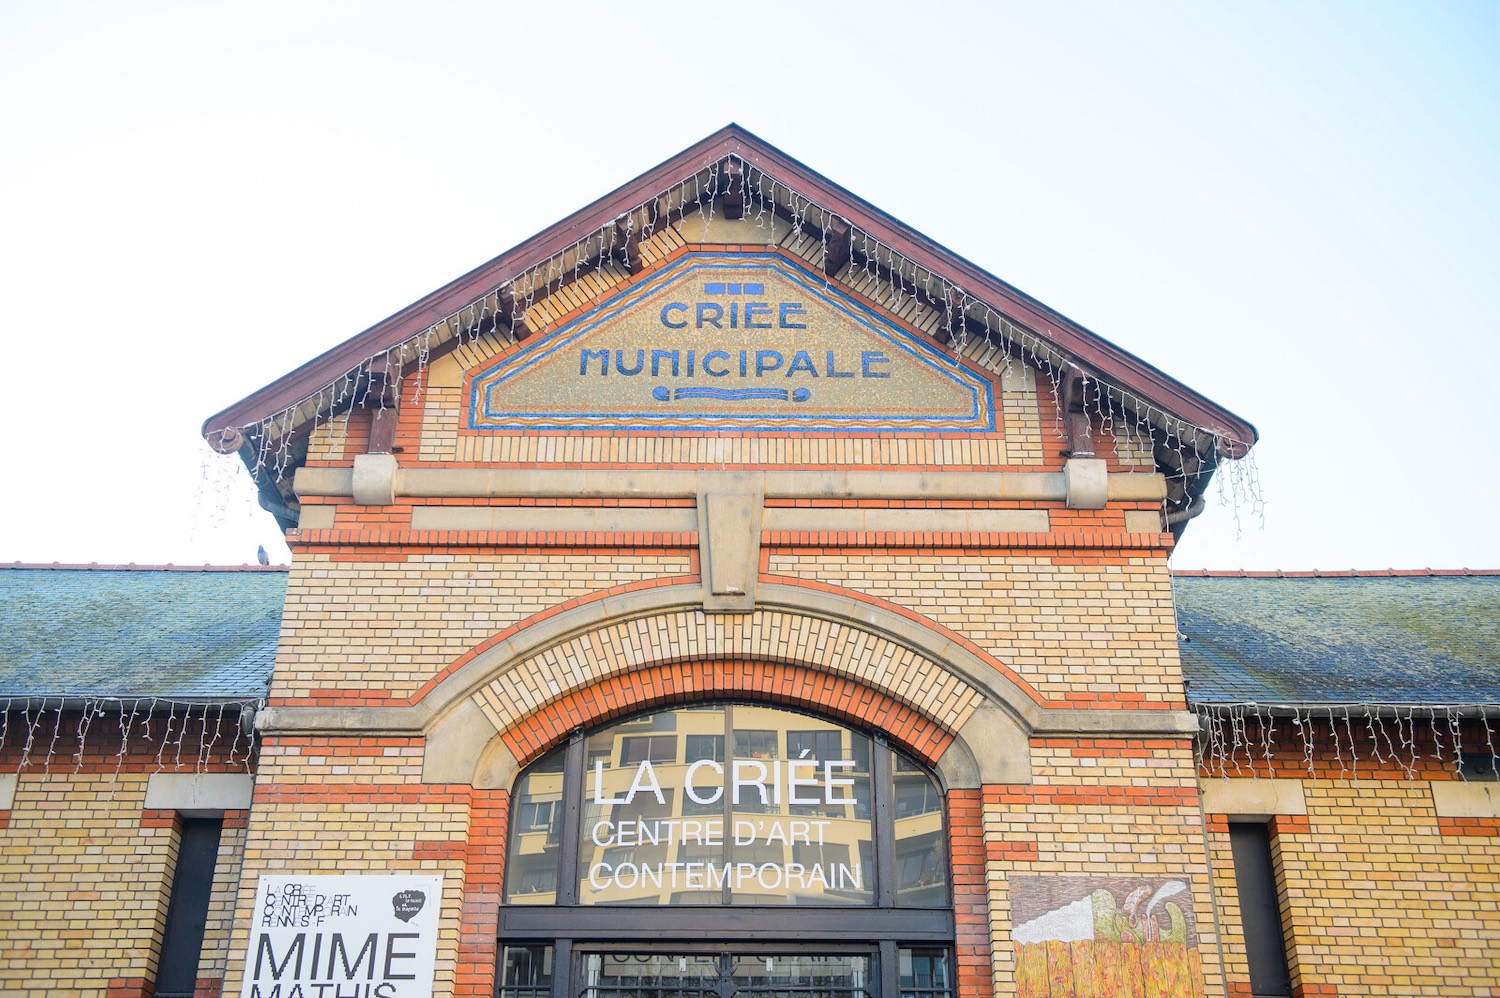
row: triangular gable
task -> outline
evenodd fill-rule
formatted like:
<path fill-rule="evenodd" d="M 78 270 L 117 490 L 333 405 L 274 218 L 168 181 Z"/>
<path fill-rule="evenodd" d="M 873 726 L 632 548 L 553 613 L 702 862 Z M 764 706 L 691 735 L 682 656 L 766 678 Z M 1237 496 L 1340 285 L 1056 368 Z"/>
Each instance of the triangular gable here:
<path fill-rule="evenodd" d="M 562 365 L 556 346 L 574 334 L 596 337 L 595 350 L 626 351 L 628 333 L 611 328 L 600 309 L 641 277 L 662 272 L 663 232 L 694 217 L 708 230 L 720 222 L 754 223 L 738 252 L 774 250 L 789 230 L 803 249 L 765 281 L 785 281 L 806 299 L 856 316 L 870 336 L 899 336 L 909 358 L 951 354 L 951 372 L 932 364 L 926 415 L 948 419 L 945 429 L 982 428 L 994 413 L 984 411 L 984 378 L 967 376 L 958 360 L 975 339 L 1041 373 L 1050 384 L 1066 428 L 1065 412 L 1117 413 L 1136 426 L 1147 426 L 1179 456 L 1168 473 L 1187 480 L 1172 504 L 1185 508 L 1200 493 L 1219 460 L 1242 456 L 1257 439 L 1252 425 L 904 225 L 732 124 L 552 227 L 313 360 L 204 422 L 205 437 L 219 450 L 240 453 L 266 492 L 292 499 L 287 473 L 302 462 L 310 429 L 336 412 L 380 395 L 391 372 L 411 372 L 481 336 L 502 335 L 526 346 L 518 353 Z M 604 415 L 603 425 L 669 426 L 654 406 L 608 407 L 599 396 L 562 417 L 541 407 L 495 402 L 495 384 L 541 389 L 546 379 L 505 366 L 526 363 L 510 358 L 478 374 L 472 426 L 528 426 L 518 413 L 530 411 L 539 425 L 572 426 L 575 418 Z M 805 358 L 769 347 L 781 356 L 782 383 L 738 386 L 764 389 L 759 412 L 777 391 L 809 417 L 843 389 L 825 374 L 849 370 L 811 342 Z M 680 425 L 711 431 L 715 415 L 735 429 L 733 399 L 711 398 L 722 385 L 688 385 L 680 378 L 650 386 L 689 419 Z M 895 399 L 896 421 L 870 423 L 866 411 L 844 426 L 879 430 L 923 417 L 922 404 Z M 784 373 L 795 363 L 804 382 L 820 377 L 818 402 L 801 397 Z M 823 419 L 785 419 L 787 429 L 837 427 L 825 406 Z M 587 308 L 563 315 L 573 298 L 585 301 L 600 321 L 585 331 Z M 731 348 L 725 335 L 735 370 L 748 343 Z M 685 366 L 687 345 L 678 343 L 678 363 Z M 846 328 L 840 349 L 853 350 Z M 637 349 L 673 350 L 640 342 Z M 560 325 L 576 323 L 559 339 Z"/>

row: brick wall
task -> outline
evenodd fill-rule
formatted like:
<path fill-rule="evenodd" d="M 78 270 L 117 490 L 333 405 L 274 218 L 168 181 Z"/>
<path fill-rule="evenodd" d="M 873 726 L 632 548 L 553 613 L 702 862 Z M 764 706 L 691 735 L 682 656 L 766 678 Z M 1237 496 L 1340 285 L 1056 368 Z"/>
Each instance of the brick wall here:
<path fill-rule="evenodd" d="M 1404 773 L 1384 778 L 1300 778 L 1306 814 L 1246 816 L 1269 824 L 1292 982 L 1299 995 L 1485 995 L 1500 992 L 1500 969 L 1493 952 L 1500 935 L 1500 834 L 1437 815 L 1433 785 L 1453 781 L 1452 775 L 1430 765 L 1410 779 Z M 1209 828 L 1230 995 L 1249 995 L 1249 981 L 1226 815 L 1209 814 Z M 1302 758 L 1287 759 L 1291 770 Z M 1224 778 L 1204 777 L 1209 784 Z"/>
<path fill-rule="evenodd" d="M 92 717 L 80 736 L 80 714 L 45 715 L 30 732 L 31 751 L 27 752 L 27 728 L 37 715 L 12 711 L 0 757 L 0 772 L 18 774 L 14 799 L 0 826 L 0 994 L 18 996 L 80 995 L 119 998 L 151 994 L 177 859 L 179 814 L 145 807 L 150 776 L 157 773 L 244 773 L 243 740 L 236 759 L 230 759 L 232 735 L 211 721 L 206 729 L 194 721 L 183 731 L 183 713 L 179 708 L 169 729 L 165 705 L 148 720 L 138 715 L 134 723 L 109 714 Z M 199 972 L 205 987 L 217 987 L 229 934 L 244 839 L 244 813 L 225 812 Z M 222 727 L 238 727 L 231 713 Z"/>

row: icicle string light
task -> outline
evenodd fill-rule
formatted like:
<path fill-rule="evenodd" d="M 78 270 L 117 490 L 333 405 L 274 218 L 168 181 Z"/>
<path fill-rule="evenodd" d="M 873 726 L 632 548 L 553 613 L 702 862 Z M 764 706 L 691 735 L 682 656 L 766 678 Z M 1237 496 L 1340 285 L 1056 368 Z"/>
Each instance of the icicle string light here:
<path fill-rule="evenodd" d="M 153 763 L 155 771 L 188 769 L 200 773 L 227 765 L 251 770 L 257 747 L 253 726 L 244 722 L 263 706 L 261 699 L 209 703 L 176 701 L 165 698 L 88 697 L 76 700 L 53 697 L 38 698 L 0 698 L 4 717 L 0 727 L 0 758 L 15 760 L 5 766 L 17 773 L 30 771 L 53 772 L 60 739 L 69 738 L 63 758 L 70 758 L 72 773 L 82 772 L 91 755 L 102 762 L 112 758 L 112 781 L 117 781 L 134 749 L 137 754 L 155 749 Z M 46 756 L 40 759 L 39 745 L 46 743 Z M 113 725 L 103 720 L 111 715 L 115 718 Z M 188 741 L 196 736 L 196 747 Z"/>
<path fill-rule="evenodd" d="M 1500 703 L 1433 705 L 1355 704 L 1318 706 L 1196 702 L 1190 706 L 1198 718 L 1200 731 L 1196 753 L 1201 772 L 1218 777 L 1274 776 L 1292 766 L 1295 748 L 1281 746 L 1275 735 L 1278 716 L 1289 720 L 1292 741 L 1300 745 L 1300 767 L 1310 779 L 1342 779 L 1359 785 L 1362 764 L 1367 774 L 1396 772 L 1407 781 L 1429 778 L 1435 772 L 1447 771 L 1466 781 L 1475 773 L 1487 779 L 1500 779 L 1500 751 L 1490 718 L 1500 715 Z M 1473 747 L 1465 753 L 1465 740 Z"/>
<path fill-rule="evenodd" d="M 549 300 L 559 289 L 613 265 L 634 236 L 644 242 L 697 213 L 706 239 L 714 223 L 717 203 L 728 191 L 725 168 L 736 168 L 743 198 L 754 205 L 747 217 L 770 245 L 791 246 L 814 234 L 821 248 L 820 266 L 829 258 L 829 233 L 836 227 L 848 241 L 849 261 L 839 274 L 825 273 L 825 281 L 845 288 L 894 313 L 937 310 L 951 363 L 961 364 L 978 338 L 983 340 L 985 363 L 1003 353 L 1006 365 L 1018 360 L 1041 373 L 1053 392 L 1053 434 L 1065 440 L 1063 382 L 1069 370 L 1084 374 L 1082 405 L 1091 422 L 1135 445 L 1148 441 L 1171 456 L 1169 477 L 1184 485 L 1203 474 L 1216 471 L 1219 502 L 1232 506 L 1238 530 L 1242 514 L 1263 517 L 1257 470 L 1246 444 L 1214 429 L 1196 426 L 1080 367 L 1043 332 L 1013 323 L 999 308 L 906 257 L 846 217 L 768 175 L 745 159 L 734 155 L 704 163 L 689 177 L 664 189 L 529 268 L 511 276 L 399 344 L 365 358 L 345 374 L 296 403 L 256 423 L 240 427 L 254 477 L 282 482 L 297 460 L 292 442 L 303 433 L 333 423 L 338 443 L 347 443 L 349 410 L 367 401 L 376 370 L 395 369 L 413 377 L 419 400 L 433 350 L 454 340 L 459 347 L 491 331 L 509 345 L 520 322 L 539 336 L 551 330 L 559 316 Z"/>

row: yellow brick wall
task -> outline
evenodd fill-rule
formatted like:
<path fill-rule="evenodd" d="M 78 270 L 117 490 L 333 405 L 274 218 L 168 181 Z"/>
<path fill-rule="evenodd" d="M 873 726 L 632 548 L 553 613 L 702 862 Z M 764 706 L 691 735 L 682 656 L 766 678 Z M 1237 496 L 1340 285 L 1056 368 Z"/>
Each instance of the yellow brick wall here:
<path fill-rule="evenodd" d="M 1358 780 L 1303 779 L 1307 814 L 1274 819 L 1273 851 L 1294 986 L 1308 995 L 1488 995 L 1500 993 L 1500 962 L 1494 953 L 1500 940 L 1500 841 L 1494 829 L 1449 828 L 1436 814 L 1429 780 L 1371 778 Z M 1248 979 L 1232 861 L 1222 820 L 1213 822 L 1214 876 L 1219 890 L 1231 994 L 1248 994 Z"/>
<path fill-rule="evenodd" d="M 21 774 L 8 826 L 0 832 L 0 919 L 8 924 L 0 936 L 0 994 L 41 997 L 63 993 L 104 998 L 111 978 L 152 978 L 176 855 L 176 838 L 171 827 L 141 827 L 147 777 L 145 772 L 70 774 L 71 766 L 59 759 L 58 772 Z"/>
<path fill-rule="evenodd" d="M 1056 557 L 1045 554 L 982 555 L 967 557 L 917 551 L 892 556 L 887 553 L 844 551 L 809 554 L 773 551 L 769 556 L 769 574 L 818 581 L 869 595 L 913 610 L 966 637 L 1026 680 L 1049 702 L 1158 706 L 1183 700 L 1169 573 L 1163 558 L 1156 555 L 1116 559 L 1120 564 L 1078 564 L 1074 561 L 1104 562 L 1100 557 Z"/>
<path fill-rule="evenodd" d="M 105 998 L 141 994 L 140 988 L 154 980 L 172 890 L 179 842 L 176 812 L 146 809 L 148 780 L 156 772 L 194 772 L 196 745 L 187 745 L 186 769 L 178 769 L 175 749 L 159 717 L 153 731 L 138 725 L 120 752 L 118 726 L 104 721 L 100 730 L 50 756 L 39 742 L 36 757 L 21 768 L 12 805 L 0 818 L 0 994 L 10 996 L 78 995 Z M 199 969 L 199 981 L 221 978 L 237 896 L 240 860 L 244 846 L 243 812 L 230 812 L 220 839 Z M 8 752 L 2 762 L 17 765 L 16 754 Z"/>
<path fill-rule="evenodd" d="M 290 574 L 272 697 L 283 700 L 321 691 L 377 690 L 388 699 L 408 698 L 449 664 L 497 632 L 568 599 L 648 579 L 687 575 L 692 560 L 688 552 L 632 553 L 622 557 L 599 554 L 530 554 L 516 551 L 485 555 L 460 551 L 398 555 L 391 562 L 339 561 L 330 553 L 299 552 Z"/>

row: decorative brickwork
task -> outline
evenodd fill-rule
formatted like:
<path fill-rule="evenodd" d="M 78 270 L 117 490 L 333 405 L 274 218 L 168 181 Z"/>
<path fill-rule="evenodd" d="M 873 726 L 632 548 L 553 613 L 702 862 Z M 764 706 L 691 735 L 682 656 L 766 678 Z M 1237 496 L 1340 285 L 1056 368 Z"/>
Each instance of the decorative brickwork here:
<path fill-rule="evenodd" d="M 625 711 L 627 704 L 648 705 L 653 702 L 733 690 L 803 707 L 820 703 L 832 711 L 866 709 L 845 707 L 835 694 L 857 705 L 859 694 L 841 692 L 837 682 L 818 690 L 815 673 L 864 687 L 891 701 L 890 711 L 902 705 L 932 719 L 948 732 L 956 731 L 979 704 L 979 692 L 936 663 L 886 638 L 826 619 L 765 610 L 743 615 L 707 615 L 696 609 L 612 623 L 550 649 L 501 674 L 480 691 L 478 702 L 499 730 L 510 731 L 526 715 L 545 710 L 566 728 L 578 725 L 569 716 L 580 716 L 578 704 L 552 705 L 596 683 L 630 672 L 630 682 L 603 687 L 621 704 L 605 717 Z M 798 672 L 755 673 L 753 663 L 793 663 L 805 663 Z M 936 732 L 923 731 L 920 736 L 927 745 L 917 754 L 934 758 L 941 753 Z M 643 670 L 649 667 L 690 664 L 708 669 L 678 668 L 666 674 Z M 902 735 L 918 737 L 916 721 L 903 722 Z"/>
<path fill-rule="evenodd" d="M 539 756 L 575 729 L 589 727 L 654 706 L 727 698 L 757 701 L 809 710 L 886 733 L 894 744 L 924 761 L 937 762 L 953 736 L 928 718 L 886 694 L 841 677 L 797 666 L 750 662 L 688 662 L 670 666 L 641 667 L 585 685 L 529 715 L 501 735 L 513 755 L 524 764 Z"/>

